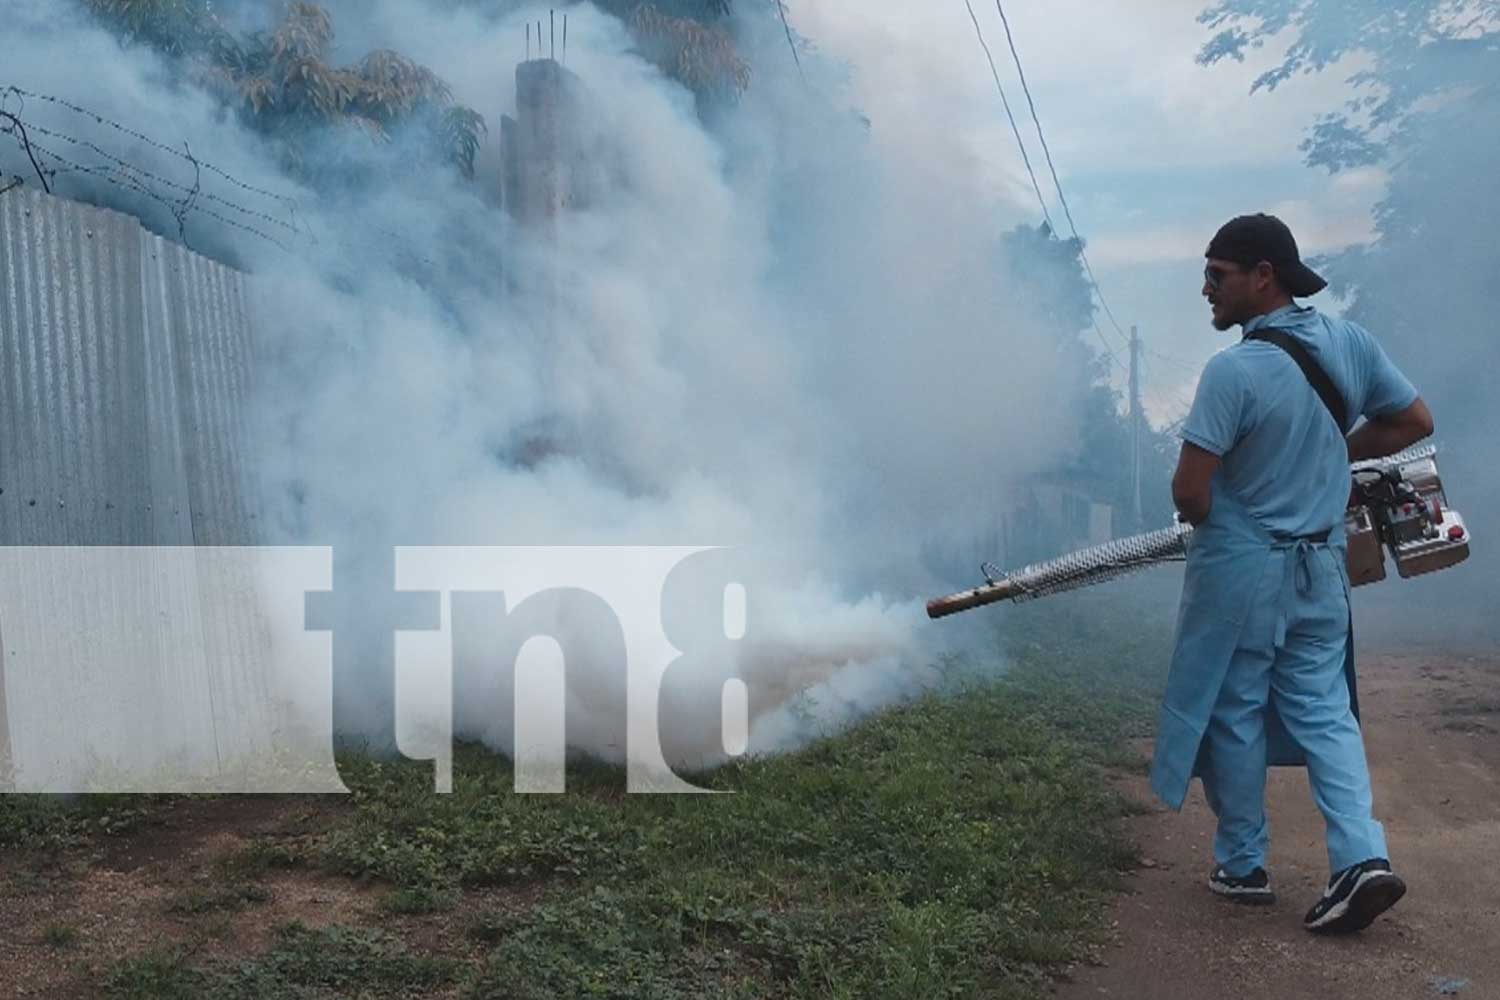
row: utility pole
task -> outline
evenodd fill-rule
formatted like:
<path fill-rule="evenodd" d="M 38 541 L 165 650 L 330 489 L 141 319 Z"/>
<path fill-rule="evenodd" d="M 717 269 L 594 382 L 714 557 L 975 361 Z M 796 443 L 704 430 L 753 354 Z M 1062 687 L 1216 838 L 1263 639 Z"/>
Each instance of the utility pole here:
<path fill-rule="evenodd" d="M 1141 430 L 1143 418 L 1139 379 L 1141 344 L 1137 327 L 1132 324 L 1130 342 L 1130 365 L 1129 378 L 1132 468 L 1132 524 L 1138 530 L 1142 523 L 1141 484 Z"/>

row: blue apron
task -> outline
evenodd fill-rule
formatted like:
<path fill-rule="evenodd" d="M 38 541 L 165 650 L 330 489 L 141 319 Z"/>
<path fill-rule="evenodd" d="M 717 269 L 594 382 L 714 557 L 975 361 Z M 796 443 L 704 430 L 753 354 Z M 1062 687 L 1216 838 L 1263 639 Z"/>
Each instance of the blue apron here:
<path fill-rule="evenodd" d="M 1211 514 L 1190 536 L 1173 656 L 1161 710 L 1151 773 L 1152 790 L 1172 809 L 1181 809 L 1192 778 L 1201 774 L 1200 747 L 1235 650 L 1240 646 L 1246 618 L 1257 602 L 1276 601 L 1283 622 L 1293 614 L 1299 597 L 1299 575 L 1308 572 L 1305 562 L 1319 543 L 1276 538 L 1255 519 L 1223 480 L 1222 471 L 1213 477 Z M 1278 717 L 1272 696 L 1266 710 L 1268 763 L 1273 766 L 1304 766 L 1307 759 Z M 1345 543 L 1340 523 L 1325 544 L 1333 550 L 1347 597 L 1349 585 L 1345 560 Z M 1358 717 L 1351 623 L 1346 645 L 1344 670 L 1353 711 Z M 1286 571 L 1277 587 L 1262 585 L 1267 566 L 1277 551 L 1285 551 Z"/>

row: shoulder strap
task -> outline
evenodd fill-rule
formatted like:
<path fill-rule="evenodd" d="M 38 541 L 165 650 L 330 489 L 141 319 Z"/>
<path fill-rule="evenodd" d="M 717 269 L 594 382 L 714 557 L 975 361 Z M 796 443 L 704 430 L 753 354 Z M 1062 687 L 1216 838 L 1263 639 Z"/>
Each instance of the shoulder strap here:
<path fill-rule="evenodd" d="M 1289 333 L 1280 329 L 1268 328 L 1257 330 L 1245 335 L 1244 339 L 1270 343 L 1282 349 L 1294 360 L 1335 421 L 1341 435 L 1347 433 L 1348 428 L 1346 404 L 1333 382 L 1300 342 Z"/>

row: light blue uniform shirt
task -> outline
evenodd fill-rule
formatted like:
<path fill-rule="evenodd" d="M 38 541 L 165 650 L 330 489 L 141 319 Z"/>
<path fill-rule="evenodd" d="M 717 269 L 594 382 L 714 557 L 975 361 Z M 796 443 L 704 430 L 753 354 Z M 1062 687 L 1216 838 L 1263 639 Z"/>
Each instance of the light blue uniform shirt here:
<path fill-rule="evenodd" d="M 1344 429 L 1337 429 L 1327 410 L 1291 357 L 1273 343 L 1242 341 L 1216 354 L 1206 365 L 1180 437 L 1222 458 L 1221 475 L 1255 520 L 1275 536 L 1286 537 L 1312 535 L 1341 526 L 1350 491 Z M 1245 334 L 1265 327 L 1285 330 L 1301 342 L 1339 390 L 1350 418 L 1384 415 L 1404 409 L 1417 400 L 1417 390 L 1393 364 L 1373 336 L 1357 324 L 1319 313 L 1315 308 L 1290 305 L 1246 323 Z"/>

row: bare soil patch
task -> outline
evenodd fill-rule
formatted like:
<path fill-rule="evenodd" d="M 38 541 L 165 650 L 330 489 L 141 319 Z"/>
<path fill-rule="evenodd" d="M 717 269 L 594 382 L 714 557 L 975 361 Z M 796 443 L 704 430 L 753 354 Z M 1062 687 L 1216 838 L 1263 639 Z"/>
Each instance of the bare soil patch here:
<path fill-rule="evenodd" d="M 1096 1000 L 1107 997 L 1147 1000 L 1281 1000 L 1288 997 L 1317 997 L 1321 1000 L 1391 1000 L 1446 996 L 1486 1000 L 1500 996 L 1500 738 L 1500 656 L 1422 653 L 1365 655 L 1360 662 L 1361 695 L 1379 819 L 1385 824 L 1394 866 L 1410 886 L 1405 899 L 1360 936 L 1333 939 L 1310 936 L 1299 927 L 1302 915 L 1318 896 L 1328 875 L 1323 821 L 1312 802 L 1304 770 L 1273 769 L 1268 791 L 1273 843 L 1270 867 L 1279 902 L 1268 908 L 1239 907 L 1213 896 L 1206 888 L 1214 821 L 1196 782 L 1181 816 L 1158 807 L 1141 775 L 1126 780 L 1128 794 L 1155 807 L 1130 821 L 1146 860 L 1117 908 L 1115 943 L 1099 955 L 1097 965 L 1080 967 L 1055 992 L 1063 1000 Z"/>

